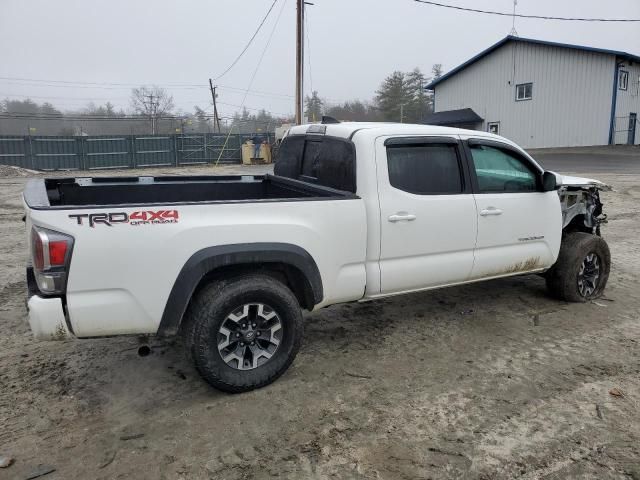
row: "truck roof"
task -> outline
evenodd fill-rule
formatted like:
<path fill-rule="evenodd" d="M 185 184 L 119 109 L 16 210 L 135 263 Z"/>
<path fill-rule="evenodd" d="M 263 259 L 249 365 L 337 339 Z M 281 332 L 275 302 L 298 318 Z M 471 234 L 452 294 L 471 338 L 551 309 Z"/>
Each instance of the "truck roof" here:
<path fill-rule="evenodd" d="M 497 135 L 482 131 L 470 130 L 448 127 L 419 124 L 412 124 L 381 122 L 341 122 L 343 123 L 322 124 L 326 129 L 324 133 L 332 136 L 346 138 L 352 138 L 355 133 L 362 131 L 374 136 L 385 135 L 472 135 L 476 137 L 480 137 L 493 138 L 512 143 L 506 139 Z M 288 134 L 303 134 L 308 133 L 309 128 L 313 126 L 317 127 L 319 124 L 305 124 L 291 127 Z"/>

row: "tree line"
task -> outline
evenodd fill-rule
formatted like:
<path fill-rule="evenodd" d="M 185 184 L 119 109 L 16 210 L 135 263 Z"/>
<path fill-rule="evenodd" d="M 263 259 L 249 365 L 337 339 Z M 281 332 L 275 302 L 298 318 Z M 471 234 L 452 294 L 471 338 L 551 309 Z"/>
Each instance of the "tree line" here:
<path fill-rule="evenodd" d="M 432 80 L 438 78 L 442 75 L 442 64 L 433 64 L 431 76 L 427 77 L 418 67 L 409 72 L 395 71 L 384 79 L 372 100 L 366 101 L 357 100 L 347 101 L 341 104 L 332 104 L 321 97 L 316 90 L 305 98 L 305 115 L 309 121 L 319 121 L 324 114 L 345 121 L 381 121 L 411 123 L 422 123 L 425 115 L 433 111 L 433 97 L 431 93 L 426 91 L 424 87 Z"/>
<path fill-rule="evenodd" d="M 40 104 L 30 99 L 22 100 L 6 99 L 0 102 L 0 135 L 85 135 L 201 133 L 212 133 L 218 130 L 212 114 L 200 106 L 195 105 L 192 112 L 183 112 L 176 109 L 173 96 L 164 88 L 143 86 L 132 90 L 129 110 L 118 109 L 110 102 L 100 105 L 91 102 L 81 109 L 63 112 L 48 101 Z M 435 64 L 429 78 L 417 68 L 409 72 L 396 71 L 385 77 L 372 100 L 349 100 L 339 104 L 333 104 L 325 99 L 316 91 L 305 98 L 305 115 L 310 122 L 319 121 L 324 114 L 345 121 L 385 121 L 411 123 L 421 123 L 425 115 L 433 110 L 433 97 L 424 88 L 427 83 L 442 74 L 442 65 Z M 231 116 L 220 119 L 220 132 L 248 133 L 273 132 L 276 127 L 294 121 L 293 117 L 274 115 L 264 109 L 252 112 L 244 108 Z"/>
<path fill-rule="evenodd" d="M 22 100 L 6 99 L 0 102 L 0 135 L 57 135 L 66 136 L 131 134 L 135 135 L 188 133 L 213 133 L 217 131 L 213 114 L 198 105 L 193 106 L 193 112 L 186 112 L 176 109 L 173 97 L 166 89 L 146 86 L 131 90 L 129 110 L 118 109 L 110 102 L 99 104 L 90 102 L 80 109 L 63 111 L 49 102 L 38 103 L 30 99 Z M 272 115 L 265 110 L 259 110 L 252 114 L 245 108 L 240 112 L 235 112 L 233 116 L 220 118 L 220 133 L 249 133 L 273 131 L 276 126 L 292 121 L 292 118 Z"/>

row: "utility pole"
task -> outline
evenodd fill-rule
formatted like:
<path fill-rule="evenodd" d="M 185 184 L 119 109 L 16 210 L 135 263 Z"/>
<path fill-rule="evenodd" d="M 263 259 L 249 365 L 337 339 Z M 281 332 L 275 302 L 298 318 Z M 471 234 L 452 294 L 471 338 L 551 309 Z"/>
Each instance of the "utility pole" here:
<path fill-rule="evenodd" d="M 296 40 L 296 83 L 295 106 L 295 120 L 298 125 L 303 124 L 303 76 L 304 72 L 303 68 L 304 38 L 304 0 L 297 0 L 297 17 Z"/>
<path fill-rule="evenodd" d="M 154 136 L 157 132 L 157 111 L 159 102 L 157 101 L 153 101 L 152 99 L 152 113 L 153 117 L 152 128 L 152 133 Z M 154 98 L 153 95 L 152 98 Z"/>
<path fill-rule="evenodd" d="M 209 78 L 209 83 L 212 96 L 213 105 L 214 111 L 214 131 L 215 131 L 217 127 L 217 133 L 221 133 L 220 124 L 217 108 L 216 97 L 217 97 L 216 93 L 217 85 L 215 88 L 212 84 L 212 80 L 210 79 Z"/>
<path fill-rule="evenodd" d="M 403 123 L 404 117 L 404 104 L 400 104 L 400 123 Z"/>
<path fill-rule="evenodd" d="M 144 96 L 149 99 L 149 109 L 151 120 L 151 134 L 155 136 L 156 130 L 156 118 L 157 112 L 158 102 L 153 100 L 159 98 L 155 95 L 150 94 Z M 145 106 L 147 103 L 145 101 Z"/>

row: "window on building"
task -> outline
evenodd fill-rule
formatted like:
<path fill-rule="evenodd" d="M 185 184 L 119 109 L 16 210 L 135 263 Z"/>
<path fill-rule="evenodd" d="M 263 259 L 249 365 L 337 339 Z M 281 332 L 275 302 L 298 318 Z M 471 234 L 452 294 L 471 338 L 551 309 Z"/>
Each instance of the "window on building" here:
<path fill-rule="evenodd" d="M 457 146 L 452 144 L 419 144 L 415 145 L 400 145 L 388 147 L 387 152 L 388 170 L 390 184 L 397 189 L 418 195 L 435 194 L 458 194 L 463 192 L 463 186 L 461 169 L 457 151 Z"/>
<path fill-rule="evenodd" d="M 618 86 L 620 90 L 625 90 L 625 92 L 628 88 L 628 82 L 629 72 L 627 71 L 621 70 L 619 71 Z"/>
<path fill-rule="evenodd" d="M 499 129 L 500 123 L 498 122 L 489 122 L 487 126 L 487 130 L 489 133 L 498 134 L 499 134 Z"/>
<path fill-rule="evenodd" d="M 470 145 L 480 193 L 521 192 L 533 192 L 537 190 L 537 175 L 526 161 L 514 153 L 508 150 L 485 145 Z"/>
<path fill-rule="evenodd" d="M 531 100 L 532 98 L 532 93 L 533 83 L 527 83 L 521 84 L 516 85 L 516 101 Z"/>

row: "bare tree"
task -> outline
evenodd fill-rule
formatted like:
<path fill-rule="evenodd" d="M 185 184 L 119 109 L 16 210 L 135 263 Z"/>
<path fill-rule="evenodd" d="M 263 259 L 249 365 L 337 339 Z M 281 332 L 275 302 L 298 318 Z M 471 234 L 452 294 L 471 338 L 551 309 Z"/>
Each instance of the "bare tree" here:
<path fill-rule="evenodd" d="M 441 77 L 443 73 L 443 65 L 439 63 L 438 64 L 434 64 L 432 67 L 432 71 L 433 79 L 437 79 Z"/>
<path fill-rule="evenodd" d="M 131 98 L 131 106 L 136 114 L 149 116 L 154 115 L 159 116 L 171 114 L 174 107 L 173 96 L 168 93 L 165 89 L 155 86 L 144 86 L 132 89 Z"/>
<path fill-rule="evenodd" d="M 173 96 L 168 93 L 165 89 L 155 86 L 143 86 L 138 88 L 133 89 L 131 95 L 131 106 L 135 113 L 141 115 L 148 117 L 151 121 L 151 134 L 155 134 L 158 117 L 171 114 L 174 107 Z"/>

